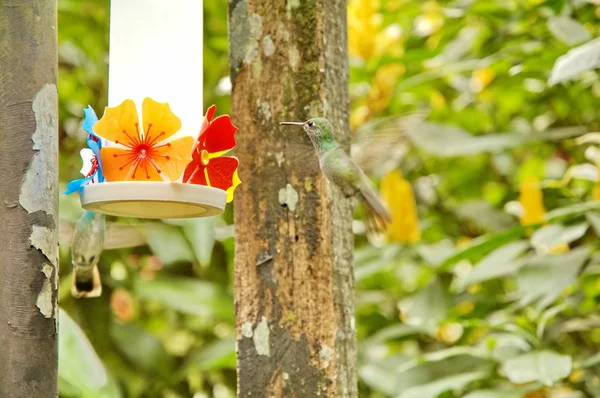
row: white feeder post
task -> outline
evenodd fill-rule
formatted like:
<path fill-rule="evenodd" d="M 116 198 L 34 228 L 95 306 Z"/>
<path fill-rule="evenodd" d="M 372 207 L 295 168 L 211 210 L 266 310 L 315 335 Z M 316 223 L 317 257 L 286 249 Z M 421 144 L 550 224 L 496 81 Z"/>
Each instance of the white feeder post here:
<path fill-rule="evenodd" d="M 203 102 L 203 0 L 111 0 L 108 107 L 116 107 L 128 98 L 135 102 L 142 123 L 142 99 L 149 97 L 158 102 L 169 104 L 173 113 L 181 119 L 182 127 L 171 139 L 176 139 L 187 135 L 197 139 L 201 128 L 204 115 Z M 227 192 L 213 187 L 182 183 L 181 178 L 175 182 L 120 181 L 86 185 L 81 194 L 81 202 L 84 209 L 109 215 L 148 218 L 206 217 L 222 213 L 226 204 Z"/>
<path fill-rule="evenodd" d="M 113 107 L 118 105 L 126 99 L 132 99 L 137 105 L 140 119 L 142 102 L 145 97 L 149 97 L 159 102 L 169 102 L 172 112 L 182 120 L 182 128 L 174 138 L 186 135 L 197 137 L 204 116 L 203 103 L 203 0 L 111 0 L 110 21 L 110 41 L 108 106 Z"/>

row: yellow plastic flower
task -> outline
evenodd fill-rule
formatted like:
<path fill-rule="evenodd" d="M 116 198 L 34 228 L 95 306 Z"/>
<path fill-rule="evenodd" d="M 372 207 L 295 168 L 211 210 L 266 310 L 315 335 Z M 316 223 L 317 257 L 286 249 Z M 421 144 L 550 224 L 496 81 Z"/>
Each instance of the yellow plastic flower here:
<path fill-rule="evenodd" d="M 102 147 L 100 151 L 104 176 L 107 182 L 118 181 L 161 181 L 165 180 L 172 181 L 179 178 L 187 165 L 192 159 L 191 153 L 194 142 L 193 137 L 185 137 L 174 140 L 167 140 L 181 128 L 181 121 L 171 110 L 167 103 L 159 103 L 149 98 L 145 98 L 142 105 L 143 120 L 140 128 L 137 110 L 134 102 L 129 99 L 115 107 L 107 107 L 103 116 L 93 127 L 94 133 L 118 146 Z"/>
<path fill-rule="evenodd" d="M 417 242 L 421 236 L 415 198 L 413 190 L 410 182 L 404 179 L 400 171 L 394 170 L 386 175 L 381 182 L 381 192 L 382 198 L 386 203 L 391 213 L 392 221 L 388 228 L 387 235 L 390 240 L 402 243 L 410 243 Z"/>
<path fill-rule="evenodd" d="M 520 191 L 519 202 L 522 207 L 523 213 L 520 218 L 521 225 L 529 225 L 541 223 L 544 219 L 546 212 L 543 201 L 543 194 L 538 180 L 534 177 L 526 177 L 520 184 Z"/>

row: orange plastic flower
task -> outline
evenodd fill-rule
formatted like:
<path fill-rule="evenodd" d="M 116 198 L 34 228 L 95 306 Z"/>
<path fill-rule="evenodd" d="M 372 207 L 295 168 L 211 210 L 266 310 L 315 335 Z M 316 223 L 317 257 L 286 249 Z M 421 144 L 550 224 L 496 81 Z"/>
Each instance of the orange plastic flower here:
<path fill-rule="evenodd" d="M 168 103 L 159 103 L 149 98 L 145 98 L 142 105 L 143 129 L 140 130 L 138 115 L 135 103 L 129 99 L 115 107 L 107 107 L 103 116 L 93 127 L 94 132 L 99 136 L 118 145 L 101 148 L 100 154 L 102 160 L 104 176 L 107 182 L 132 180 L 151 181 L 173 181 L 179 178 L 188 163 L 192 160 L 191 154 L 194 141 L 192 137 L 185 137 L 174 140 L 168 141 L 181 127 L 181 121 L 171 110 Z"/>

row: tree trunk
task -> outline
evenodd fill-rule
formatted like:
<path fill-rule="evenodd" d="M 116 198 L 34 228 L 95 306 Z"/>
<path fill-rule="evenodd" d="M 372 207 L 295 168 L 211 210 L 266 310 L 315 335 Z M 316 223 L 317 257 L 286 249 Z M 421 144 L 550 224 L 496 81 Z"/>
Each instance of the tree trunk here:
<path fill-rule="evenodd" d="M 58 142 L 57 125 L 58 121 L 57 76 L 57 25 L 56 2 L 47 0 L 2 0 L 0 6 L 0 244 L 0 398 L 57 397 L 57 338 L 58 208 Z"/>
<path fill-rule="evenodd" d="M 325 116 L 332 122 L 337 140 L 348 145 L 348 81 L 346 27 L 346 2 L 342 0 L 229 0 L 229 23 L 233 121 L 238 127 L 236 153 L 239 157 L 241 183 L 235 198 L 235 292 L 239 397 L 356 397 L 355 344 L 352 259 L 353 237 L 351 231 L 352 212 L 351 201 L 344 198 L 336 188 L 330 185 L 320 171 L 315 152 L 302 129 L 277 124 L 282 121 L 304 121 L 310 117 Z"/>

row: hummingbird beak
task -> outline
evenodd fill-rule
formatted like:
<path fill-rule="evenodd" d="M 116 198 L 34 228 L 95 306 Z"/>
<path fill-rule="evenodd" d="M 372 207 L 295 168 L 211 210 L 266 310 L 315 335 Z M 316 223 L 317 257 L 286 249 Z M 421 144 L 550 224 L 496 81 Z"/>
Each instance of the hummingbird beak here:
<path fill-rule="evenodd" d="M 303 122 L 281 122 L 278 124 L 283 125 L 289 125 L 300 126 L 300 127 L 304 126 L 305 123 Z"/>

